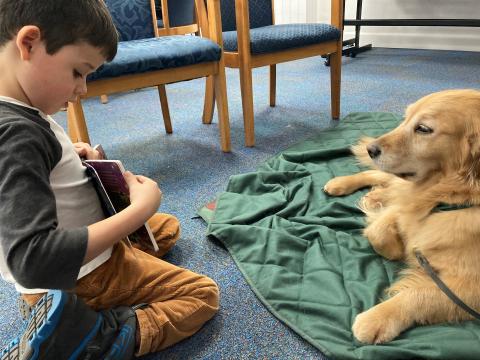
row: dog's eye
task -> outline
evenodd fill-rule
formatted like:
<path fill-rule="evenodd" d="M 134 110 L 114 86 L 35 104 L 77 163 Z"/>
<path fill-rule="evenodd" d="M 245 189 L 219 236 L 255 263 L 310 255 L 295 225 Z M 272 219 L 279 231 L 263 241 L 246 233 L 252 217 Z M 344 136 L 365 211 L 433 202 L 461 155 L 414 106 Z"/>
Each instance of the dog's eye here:
<path fill-rule="evenodd" d="M 433 129 L 430 128 L 424 125 L 420 124 L 415 128 L 415 132 L 423 134 L 428 134 L 433 133 Z"/>

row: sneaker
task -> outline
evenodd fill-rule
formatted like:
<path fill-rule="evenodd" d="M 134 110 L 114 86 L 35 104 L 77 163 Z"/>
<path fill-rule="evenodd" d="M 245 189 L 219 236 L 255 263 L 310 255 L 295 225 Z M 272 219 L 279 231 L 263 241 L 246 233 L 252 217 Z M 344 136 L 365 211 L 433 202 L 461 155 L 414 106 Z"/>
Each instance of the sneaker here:
<path fill-rule="evenodd" d="M 19 296 L 17 303 L 20 314 L 23 320 L 25 321 L 30 317 L 31 307 L 23 298 L 22 296 Z"/>
<path fill-rule="evenodd" d="M 121 307 L 100 312 L 93 311 L 80 299 L 75 294 L 54 290 L 49 292 L 32 307 L 26 329 L 21 338 L 13 340 L 0 354 L 0 360 L 30 360 L 87 359 L 91 360 L 100 359 L 117 360 L 132 359 L 135 343 L 136 318 L 134 310 L 129 307 Z"/>

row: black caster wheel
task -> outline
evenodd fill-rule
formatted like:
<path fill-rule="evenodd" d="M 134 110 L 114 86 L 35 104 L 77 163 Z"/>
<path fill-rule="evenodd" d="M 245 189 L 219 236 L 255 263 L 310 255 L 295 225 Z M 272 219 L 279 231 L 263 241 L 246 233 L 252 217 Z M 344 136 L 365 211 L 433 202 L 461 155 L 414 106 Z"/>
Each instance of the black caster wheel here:
<path fill-rule="evenodd" d="M 325 60 L 324 65 L 328 67 L 329 65 L 330 67 L 330 57 L 331 56 L 327 55 Z"/>

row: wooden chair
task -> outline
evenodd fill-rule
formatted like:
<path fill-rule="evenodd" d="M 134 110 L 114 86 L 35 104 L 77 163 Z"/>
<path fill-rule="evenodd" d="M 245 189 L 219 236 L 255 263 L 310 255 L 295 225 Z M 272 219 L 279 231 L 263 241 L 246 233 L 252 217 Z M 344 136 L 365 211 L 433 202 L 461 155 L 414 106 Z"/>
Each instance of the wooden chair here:
<path fill-rule="evenodd" d="M 254 120 L 252 74 L 252 69 L 263 66 L 270 66 L 270 106 L 274 107 L 276 102 L 276 64 L 313 56 L 330 55 L 331 99 L 331 113 L 333 119 L 338 119 L 340 114 L 340 93 L 341 71 L 342 41 L 342 26 L 343 0 L 331 0 L 331 24 L 289 24 L 275 25 L 274 18 L 274 0 L 221 0 L 221 13 L 225 62 L 225 67 L 238 68 L 240 72 L 240 79 L 246 146 L 254 146 Z M 206 92 L 206 105 L 204 115 L 207 121 L 213 114 L 214 87 L 212 82 L 208 80 Z M 200 25 L 205 27 L 210 13 L 200 15 Z"/>
<path fill-rule="evenodd" d="M 182 35 L 196 33 L 199 31 L 199 27 L 197 23 L 195 0 L 152 0 L 153 6 L 160 4 L 160 10 L 162 15 L 161 19 L 157 19 L 157 36 L 174 35 Z"/>
<path fill-rule="evenodd" d="M 86 98 L 152 86 L 158 87 L 164 117 L 166 133 L 173 133 L 167 104 L 163 104 L 162 98 L 166 101 L 165 84 L 209 76 L 214 80 L 221 144 L 221 149 L 225 152 L 229 152 L 231 148 L 225 74 L 223 54 L 221 49 L 222 39 L 221 34 L 219 0 L 208 0 L 208 11 L 212 16 L 209 23 L 210 38 L 194 36 L 175 36 L 155 37 L 156 19 L 149 0 L 105 0 L 120 35 L 117 54 L 112 62 L 105 64 L 87 79 L 87 94 L 81 98 Z M 68 130 L 72 141 L 90 142 L 81 101 L 81 99 L 74 103 L 68 103 Z M 124 19 L 124 13 L 128 13 L 128 19 Z M 202 0 L 202 11 L 206 10 Z"/>
<path fill-rule="evenodd" d="M 155 32 L 155 36 L 182 35 L 195 33 L 199 34 L 199 27 L 196 21 L 196 11 L 195 0 L 177 0 L 173 1 L 161 0 L 151 0 L 152 16 L 156 16 L 154 20 L 156 23 Z M 104 94 L 99 97 L 102 104 L 108 103 L 108 96 Z M 161 14 L 160 18 L 156 15 Z"/>

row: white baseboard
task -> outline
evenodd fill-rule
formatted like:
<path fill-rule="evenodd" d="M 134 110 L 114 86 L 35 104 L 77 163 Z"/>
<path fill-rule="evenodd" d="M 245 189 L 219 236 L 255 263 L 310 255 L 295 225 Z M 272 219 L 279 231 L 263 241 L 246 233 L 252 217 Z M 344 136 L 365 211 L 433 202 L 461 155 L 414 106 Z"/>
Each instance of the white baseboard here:
<path fill-rule="evenodd" d="M 406 48 L 448 50 L 471 51 L 480 51 L 480 28 L 472 28 L 467 31 L 459 32 L 458 29 L 444 30 L 440 32 L 432 30 L 433 28 L 429 27 L 404 30 L 388 31 L 383 30 L 379 31 L 373 28 L 363 27 L 360 33 L 360 45 L 371 44 L 375 47 Z M 345 31 L 344 35 L 344 39 L 349 39 L 355 36 L 353 31 Z"/>

